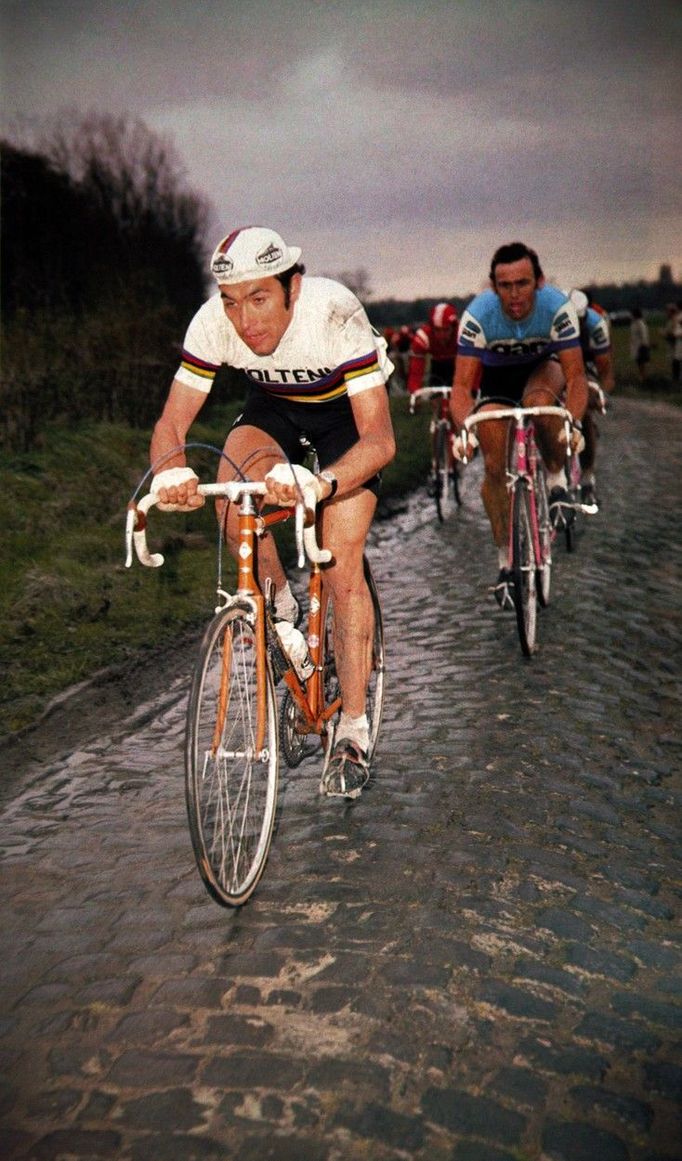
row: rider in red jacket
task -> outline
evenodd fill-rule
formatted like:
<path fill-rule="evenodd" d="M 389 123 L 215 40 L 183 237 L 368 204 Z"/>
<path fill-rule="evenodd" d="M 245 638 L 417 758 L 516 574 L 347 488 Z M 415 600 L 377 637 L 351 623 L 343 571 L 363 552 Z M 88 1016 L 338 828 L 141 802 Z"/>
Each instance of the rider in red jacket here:
<path fill-rule="evenodd" d="M 411 344 L 407 388 L 410 395 L 424 386 L 435 384 L 451 385 L 453 380 L 457 343 L 458 316 L 456 308 L 449 303 L 443 302 L 432 307 L 429 316 L 429 322 L 419 327 L 414 336 Z"/>

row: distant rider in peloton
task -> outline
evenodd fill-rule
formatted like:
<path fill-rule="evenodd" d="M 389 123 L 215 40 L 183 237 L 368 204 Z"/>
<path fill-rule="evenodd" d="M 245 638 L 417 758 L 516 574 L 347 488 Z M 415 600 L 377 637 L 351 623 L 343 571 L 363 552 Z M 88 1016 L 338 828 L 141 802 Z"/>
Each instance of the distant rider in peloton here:
<path fill-rule="evenodd" d="M 451 303 L 441 302 L 432 307 L 429 313 L 429 322 L 418 327 L 412 339 L 409 356 L 407 387 L 412 407 L 420 405 L 416 393 L 423 387 L 442 385 L 450 386 L 453 380 L 456 357 L 458 316 L 456 308 Z M 435 466 L 427 489 L 430 495 L 434 495 L 437 487 L 437 477 Z M 431 402 L 434 419 L 440 414 L 440 401 L 436 399 Z"/>
<path fill-rule="evenodd" d="M 588 406 L 582 421 L 582 428 L 585 445 L 580 453 L 581 475 L 581 501 L 586 504 L 597 504 L 595 467 L 597 444 L 599 432 L 594 415 L 600 406 L 598 387 L 608 396 L 614 391 L 615 383 L 608 318 L 602 312 L 591 305 L 587 292 L 579 289 L 572 289 L 569 296 L 576 309 L 580 326 L 581 343 L 588 381 L 589 393 Z"/>
<path fill-rule="evenodd" d="M 217 479 L 248 478 L 267 482 L 266 502 L 287 506 L 297 500 L 303 480 L 311 482 L 321 506 L 322 541 L 333 553 L 333 563 L 325 567 L 323 584 L 334 600 L 336 665 L 344 704 L 323 790 L 328 795 L 355 798 L 369 778 L 366 697 L 371 667 L 374 629 L 373 608 L 362 565 L 365 541 L 376 506 L 381 469 L 395 456 L 395 444 L 385 384 L 393 366 L 385 357 L 385 342 L 373 332 L 361 303 L 345 286 L 325 278 L 304 276 L 299 247 L 290 247 L 271 228 L 247 227 L 230 232 L 217 246 L 210 265 L 219 289 L 196 313 L 187 331 L 181 363 L 153 435 L 150 456 L 156 471 L 152 487 L 164 505 L 187 511 L 204 503 L 197 491 L 197 477 L 186 464 L 183 448 L 188 430 L 206 400 L 219 367 L 224 364 L 244 371 L 251 384 L 245 407 L 228 434 Z M 270 534 L 259 543 L 260 580 L 275 582 L 275 618 L 296 623 L 298 608 Z M 300 441 L 303 435 L 316 450 L 321 471 L 314 475 L 301 465 L 306 452 Z M 237 514 L 229 504 L 225 531 L 232 552 L 237 556 Z"/>
<path fill-rule="evenodd" d="M 456 308 L 447 302 L 441 302 L 430 309 L 429 322 L 420 326 L 413 336 L 410 349 L 407 388 L 411 395 L 425 386 L 441 384 L 450 385 L 453 380 L 457 348 L 457 334 L 458 316 Z"/>
<path fill-rule="evenodd" d="M 454 427 L 459 434 L 454 443 L 455 456 L 471 455 L 471 444 L 462 429 L 480 387 L 480 400 L 475 410 L 521 404 L 525 406 L 556 405 L 563 401 L 574 421 L 580 421 L 586 411 L 588 391 L 577 314 L 566 294 L 546 283 L 536 252 L 519 241 L 500 247 L 493 256 L 490 271 L 491 288 L 476 296 L 462 315 L 451 406 Z M 511 564 L 508 539 L 509 497 L 506 478 L 508 422 L 492 420 L 478 426 L 477 435 L 484 461 L 484 477 L 481 494 L 498 551 L 499 575 L 493 590 L 501 608 L 513 607 Z M 565 472 L 566 447 L 563 421 L 556 417 L 537 417 L 537 441 L 546 467 L 551 516 L 556 523 L 568 517 Z M 578 429 L 572 429 L 571 441 L 576 451 L 583 441 Z"/>

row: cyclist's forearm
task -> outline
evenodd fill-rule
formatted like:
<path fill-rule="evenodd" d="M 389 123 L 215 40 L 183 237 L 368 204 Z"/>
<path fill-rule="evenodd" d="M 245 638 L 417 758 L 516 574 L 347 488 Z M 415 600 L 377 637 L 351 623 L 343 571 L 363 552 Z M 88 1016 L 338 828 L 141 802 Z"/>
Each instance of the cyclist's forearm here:
<path fill-rule="evenodd" d="M 594 360 L 602 389 L 608 394 L 613 392 L 615 385 L 615 378 L 613 368 L 612 360 L 610 355 L 597 355 Z"/>
<path fill-rule="evenodd" d="M 425 358 L 414 354 L 410 356 L 408 368 L 407 389 L 410 395 L 421 389 L 424 383 Z"/>
<path fill-rule="evenodd" d="M 336 461 L 329 465 L 329 469 L 336 477 L 338 485 L 336 495 L 347 494 L 363 484 L 388 464 L 395 456 L 396 449 L 393 432 L 382 434 L 374 434 L 363 437 Z"/>
<path fill-rule="evenodd" d="M 150 458 L 153 467 L 167 455 L 168 459 L 163 461 L 163 468 L 185 466 L 186 460 L 182 448 L 185 443 L 187 434 L 196 416 L 206 400 L 206 395 L 202 392 L 187 387 L 175 380 L 172 386 L 161 416 L 155 425 L 150 446 Z"/>
<path fill-rule="evenodd" d="M 467 356 L 459 355 L 456 362 L 453 386 L 450 402 L 450 410 L 454 426 L 458 431 L 462 428 L 464 421 L 471 413 L 482 375 L 482 365 L 478 359 Z"/>
<path fill-rule="evenodd" d="M 150 445 L 150 462 L 153 467 L 161 463 L 164 469 L 174 467 L 185 466 L 186 462 L 184 451 L 174 451 L 184 445 L 186 438 L 187 430 L 183 425 L 174 423 L 162 416 L 155 426 Z"/>
<path fill-rule="evenodd" d="M 475 393 L 469 385 L 465 384 L 459 384 L 455 381 L 450 401 L 450 411 L 454 427 L 458 432 L 463 426 L 465 420 L 472 412 Z"/>
<path fill-rule="evenodd" d="M 584 373 L 575 374 L 567 381 L 566 398 L 566 406 L 575 420 L 581 420 L 586 412 L 589 397 L 587 379 Z"/>

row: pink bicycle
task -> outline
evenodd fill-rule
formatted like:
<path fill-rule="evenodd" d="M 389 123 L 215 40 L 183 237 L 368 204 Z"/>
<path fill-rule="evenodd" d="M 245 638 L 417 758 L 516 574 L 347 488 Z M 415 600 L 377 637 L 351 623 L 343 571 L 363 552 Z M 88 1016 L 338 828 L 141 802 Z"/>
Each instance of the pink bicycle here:
<path fill-rule="evenodd" d="M 469 433 L 481 423 L 492 420 L 511 420 L 508 443 L 507 486 L 510 493 L 509 554 L 513 576 L 513 595 L 519 639 L 524 656 L 530 657 L 537 646 L 537 608 L 548 606 L 550 594 L 553 543 L 555 534 L 549 511 L 545 471 L 536 443 L 534 416 L 555 416 L 563 419 L 568 434 L 572 425 L 572 416 L 564 407 L 547 405 L 531 407 L 512 406 L 476 412 L 466 419 L 465 428 Z"/>

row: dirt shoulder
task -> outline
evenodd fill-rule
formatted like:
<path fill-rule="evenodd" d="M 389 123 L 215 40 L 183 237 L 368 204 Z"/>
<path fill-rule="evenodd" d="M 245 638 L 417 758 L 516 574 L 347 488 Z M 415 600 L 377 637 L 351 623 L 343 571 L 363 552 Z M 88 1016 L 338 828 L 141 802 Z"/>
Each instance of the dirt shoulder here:
<path fill-rule="evenodd" d="M 177 700 L 177 684 L 188 680 L 201 636 L 201 629 L 193 629 L 173 641 L 167 640 L 124 663 L 100 670 L 87 680 L 71 687 L 52 699 L 39 719 L 25 729 L 0 740 L 0 752 L 5 774 L 18 775 L 30 765 L 52 761 L 97 736 L 111 736 L 128 728 L 132 720 L 144 720 L 147 706 L 153 702 L 158 709 L 165 688 L 170 699 Z"/>

